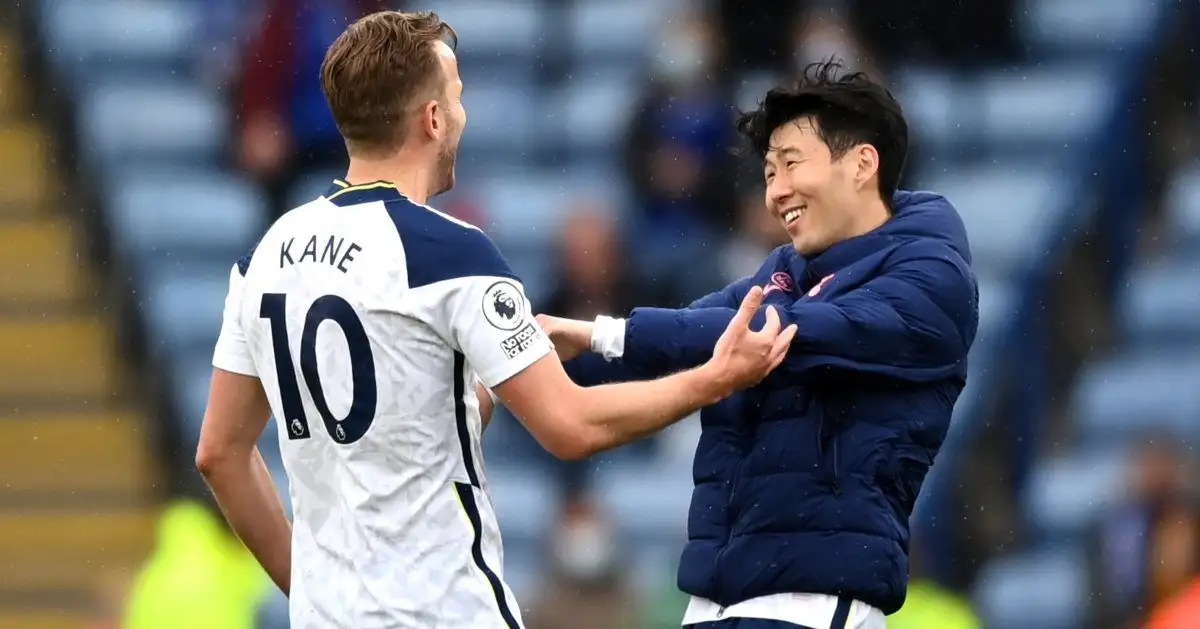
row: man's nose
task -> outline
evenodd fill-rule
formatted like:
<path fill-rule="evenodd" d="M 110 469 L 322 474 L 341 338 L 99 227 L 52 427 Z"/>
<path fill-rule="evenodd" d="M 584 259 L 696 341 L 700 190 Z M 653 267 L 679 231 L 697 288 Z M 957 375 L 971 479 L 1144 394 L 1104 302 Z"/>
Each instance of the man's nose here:
<path fill-rule="evenodd" d="M 776 177 L 768 184 L 766 192 L 768 202 L 772 205 L 778 205 L 785 201 L 792 195 L 792 191 L 791 187 L 783 177 Z"/>

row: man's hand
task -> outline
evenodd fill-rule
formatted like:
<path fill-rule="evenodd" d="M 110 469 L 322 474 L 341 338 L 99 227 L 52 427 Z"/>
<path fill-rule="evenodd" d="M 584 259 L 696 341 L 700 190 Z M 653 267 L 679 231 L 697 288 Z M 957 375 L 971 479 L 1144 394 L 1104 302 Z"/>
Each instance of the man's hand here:
<path fill-rule="evenodd" d="M 593 326 L 591 322 L 562 318 L 539 314 L 536 318 L 539 324 L 554 344 L 557 355 L 561 361 L 567 361 L 583 353 L 590 351 Z"/>
<path fill-rule="evenodd" d="M 784 360 L 797 328 L 794 323 L 781 331 L 781 322 L 777 312 L 772 306 L 766 309 L 766 322 L 759 332 L 750 331 L 749 323 L 762 304 L 764 296 L 762 288 L 757 286 L 751 288 L 743 300 L 737 312 L 716 344 L 712 357 L 701 369 L 718 385 L 723 397 L 735 391 L 751 387 L 759 382 Z"/>

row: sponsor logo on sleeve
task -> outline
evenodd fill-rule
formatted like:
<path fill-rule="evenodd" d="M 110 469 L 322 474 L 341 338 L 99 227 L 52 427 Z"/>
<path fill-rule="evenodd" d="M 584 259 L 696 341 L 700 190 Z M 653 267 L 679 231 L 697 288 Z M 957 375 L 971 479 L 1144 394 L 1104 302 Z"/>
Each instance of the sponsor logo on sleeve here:
<path fill-rule="evenodd" d="M 764 288 L 764 296 L 776 291 L 781 291 L 785 293 L 792 293 L 794 289 L 794 284 L 790 275 L 784 272 L 776 272 L 771 275 L 770 281 Z"/>
<path fill-rule="evenodd" d="M 492 326 L 498 329 L 506 331 L 516 330 L 524 322 L 526 308 L 523 294 L 513 282 L 506 280 L 501 280 L 494 283 L 485 291 L 481 306 L 485 320 Z"/>
<path fill-rule="evenodd" d="M 505 339 L 501 343 L 501 347 L 506 357 L 510 359 L 515 357 L 522 353 L 532 346 L 537 337 L 541 333 L 539 328 L 531 323 L 525 323 L 527 324 L 511 336 Z"/>

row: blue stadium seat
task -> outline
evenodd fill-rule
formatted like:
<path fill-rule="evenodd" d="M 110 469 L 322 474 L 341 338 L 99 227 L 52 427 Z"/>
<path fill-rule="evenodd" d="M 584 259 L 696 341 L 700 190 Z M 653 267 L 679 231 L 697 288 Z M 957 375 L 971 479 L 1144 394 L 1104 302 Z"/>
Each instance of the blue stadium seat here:
<path fill-rule="evenodd" d="M 1170 347 L 1190 346 L 1200 353 L 1200 256 L 1193 258 L 1174 258 L 1136 270 L 1120 296 L 1119 307 L 1124 330 L 1129 336 L 1129 342 L 1141 346 Z"/>
<path fill-rule="evenodd" d="M 459 38 L 457 52 L 462 68 L 477 62 L 486 64 L 509 59 L 518 63 L 523 60 L 531 62 L 538 53 L 538 44 L 542 41 L 544 28 L 539 4 L 533 0 L 432 0 L 421 7 L 433 11 L 454 28 Z"/>
<path fill-rule="evenodd" d="M 533 466 L 523 465 L 500 465 L 490 464 L 487 469 L 486 475 L 487 483 L 506 544 L 511 543 L 535 544 L 544 538 L 558 514 L 560 497 L 558 490 L 545 473 Z M 490 434 L 485 440 L 490 440 Z"/>
<path fill-rule="evenodd" d="M 895 79 L 893 90 L 897 98 L 903 105 L 910 129 L 920 148 L 918 155 L 923 161 L 939 161 L 953 154 L 969 136 L 966 130 L 970 123 L 966 113 L 969 109 L 969 92 L 963 88 L 962 80 L 950 72 L 940 69 L 911 66 L 901 69 Z"/>
<path fill-rule="evenodd" d="M 639 95 L 637 89 L 630 88 L 641 84 L 640 78 L 635 74 L 619 70 L 600 73 L 583 73 L 575 77 L 549 96 L 543 106 L 544 121 L 540 127 L 548 140 L 560 142 L 575 157 L 586 159 L 599 155 L 616 153 L 623 145 L 631 115 Z"/>
<path fill-rule="evenodd" d="M 1120 442 L 1151 430 L 1172 431 L 1180 437 L 1200 437 L 1200 424 L 1196 420 L 1196 409 L 1200 408 L 1200 353 L 1179 351 L 1151 353 L 1121 357 L 1092 366 L 1085 371 L 1076 389 L 1074 403 L 1077 414 L 1077 424 L 1084 441 L 1099 444 Z"/>
<path fill-rule="evenodd" d="M 686 523 L 693 485 L 690 463 L 655 459 L 644 462 L 623 461 L 596 467 L 595 490 L 599 502 L 625 530 L 630 537 L 644 542 L 670 543 L 680 545 L 686 540 Z"/>
<path fill-rule="evenodd" d="M 168 264 L 180 259 L 186 260 L 203 259 L 226 267 L 241 257 L 261 235 L 266 215 L 266 203 L 260 190 L 240 178 L 217 171 L 195 170 L 183 171 L 161 170 L 139 170 L 113 179 L 106 193 L 107 219 L 112 238 L 117 249 L 126 258 L 151 264 Z"/>
<path fill-rule="evenodd" d="M 978 78 L 977 116 L 976 121 L 984 144 L 1002 150 L 1032 149 L 1034 153 L 1065 154 L 1085 137 L 1098 132 L 1114 108 L 1116 95 L 1111 73 L 1093 65 L 1077 64 L 1059 64 L 989 72 Z"/>
<path fill-rule="evenodd" d="M 1037 551 L 994 559 L 981 570 L 976 583 L 974 595 L 976 606 L 986 626 L 990 629 L 1076 629 L 1080 624 L 1087 600 L 1087 585 L 1082 552 L 1078 548 L 1059 548 L 1053 550 Z"/>
<path fill-rule="evenodd" d="M 1166 205 L 1171 227 L 1171 234 L 1181 241 L 1181 246 L 1186 247 L 1188 252 L 1200 253 L 1200 167 L 1194 166 L 1183 170 L 1175 176 L 1169 187 Z"/>
<path fill-rule="evenodd" d="M 193 58 L 193 44 L 200 34 L 202 4 L 195 2 L 161 0 L 150 2 L 135 0 L 52 0 L 41 3 L 41 23 L 49 59 L 55 70 L 66 80 L 68 88 L 87 86 L 97 79 L 109 79 L 116 75 L 155 74 L 162 76 L 185 69 Z"/>
<path fill-rule="evenodd" d="M 572 55 L 577 61 L 592 64 L 601 64 L 610 61 L 626 64 L 636 64 L 647 57 L 658 53 L 656 43 L 661 40 L 660 35 L 673 4 L 670 0 L 583 0 L 571 4 L 567 30 L 567 40 L 572 47 Z"/>
<path fill-rule="evenodd" d="M 1054 459 L 1041 461 L 1032 473 L 1025 505 L 1026 519 L 1037 533 L 1048 536 L 1079 536 L 1108 507 L 1114 504 L 1125 495 L 1128 466 L 1128 453 L 1122 448 L 1089 450 Z"/>
<path fill-rule="evenodd" d="M 346 174 L 344 170 L 321 171 L 305 173 L 292 186 L 287 195 L 288 208 L 295 208 L 308 203 L 323 195 L 331 186 L 334 179 L 344 178 Z"/>
<path fill-rule="evenodd" d="M 1091 0 L 1025 0 L 1023 9 L 1017 12 L 1020 27 L 1026 41 L 1034 51 L 1053 54 L 1069 54 L 1075 56 L 1103 54 L 1119 54 L 1149 36 L 1154 23 L 1155 11 L 1147 9 L 1148 0 L 1106 0 L 1102 3 Z"/>
<path fill-rule="evenodd" d="M 230 265 L 216 263 L 192 265 L 167 272 L 147 274 L 138 291 L 146 332 L 153 349 L 163 355 L 177 355 L 181 352 L 196 349 L 211 350 L 220 329 L 225 298 L 229 287 Z"/>
<path fill-rule="evenodd" d="M 1049 245 L 1038 240 L 1037 235 L 1046 234 L 1065 208 L 1067 192 L 1061 179 L 1051 172 L 1025 164 L 1002 163 L 955 169 L 949 172 L 929 173 L 922 179 L 922 186 L 945 195 L 961 213 L 970 236 L 976 269 L 982 272 L 992 272 L 1003 275 L 1022 265 L 1038 259 L 1039 247 Z"/>
<path fill-rule="evenodd" d="M 81 154 L 93 165 L 105 170 L 119 164 L 123 166 L 171 163 L 212 163 L 218 158 L 226 142 L 229 123 L 227 110 L 218 95 L 192 83 L 172 79 L 160 80 L 107 81 L 83 93 L 78 108 Z"/>
<path fill-rule="evenodd" d="M 494 161 L 528 159 L 535 148 L 535 117 L 536 101 L 531 84 L 516 82 L 511 78 L 498 77 L 487 81 L 476 81 L 464 87 L 463 99 L 468 121 L 461 143 L 461 154 L 478 153 Z"/>
<path fill-rule="evenodd" d="M 481 226 L 499 243 L 502 250 L 512 247 L 530 247 L 552 242 L 558 237 L 564 218 L 578 201 L 570 179 L 558 173 L 541 171 L 529 171 L 519 175 L 499 176 L 473 182 L 472 188 L 485 206 L 486 225 Z"/>
<path fill-rule="evenodd" d="M 207 351 L 197 351 L 173 356 L 166 366 L 171 380 L 171 388 L 176 407 L 176 416 L 180 422 L 179 427 L 185 448 L 194 448 L 198 442 L 200 429 L 207 404 L 208 392 L 212 374 L 212 348 Z M 290 501 L 287 492 L 278 441 L 277 428 L 273 418 L 267 424 L 257 445 L 278 486 L 282 488 L 282 494 L 286 507 L 290 508 Z"/>

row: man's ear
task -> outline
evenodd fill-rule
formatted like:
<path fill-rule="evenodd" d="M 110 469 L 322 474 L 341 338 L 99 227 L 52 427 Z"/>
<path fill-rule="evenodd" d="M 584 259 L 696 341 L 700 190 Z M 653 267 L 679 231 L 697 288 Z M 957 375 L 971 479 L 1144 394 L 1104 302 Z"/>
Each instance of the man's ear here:
<path fill-rule="evenodd" d="M 437 140 L 441 135 L 445 133 L 445 122 L 442 118 L 442 111 L 440 105 L 436 99 L 428 101 L 422 105 L 420 110 L 421 132 L 431 140 Z"/>
<path fill-rule="evenodd" d="M 861 144 L 854 148 L 855 168 L 855 180 L 856 188 L 860 189 L 864 187 L 877 175 L 879 168 L 879 154 L 876 148 L 869 144 Z"/>

